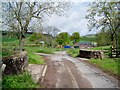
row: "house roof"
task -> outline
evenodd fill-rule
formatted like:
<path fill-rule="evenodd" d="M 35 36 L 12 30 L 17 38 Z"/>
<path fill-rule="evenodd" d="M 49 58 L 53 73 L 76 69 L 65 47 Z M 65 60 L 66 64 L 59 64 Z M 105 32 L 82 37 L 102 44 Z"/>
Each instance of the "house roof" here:
<path fill-rule="evenodd" d="M 95 45 L 91 42 L 84 42 L 86 41 L 82 42 L 84 41 L 76 43 L 75 42 L 74 46 L 83 45 Z"/>

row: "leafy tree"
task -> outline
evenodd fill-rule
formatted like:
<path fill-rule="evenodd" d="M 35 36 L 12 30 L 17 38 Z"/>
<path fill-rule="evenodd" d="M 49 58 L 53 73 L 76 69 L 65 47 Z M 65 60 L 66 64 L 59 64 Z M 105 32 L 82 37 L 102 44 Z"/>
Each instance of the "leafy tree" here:
<path fill-rule="evenodd" d="M 96 41 L 98 46 L 103 46 L 110 45 L 110 37 L 109 32 L 106 32 L 102 31 L 96 35 Z"/>
<path fill-rule="evenodd" d="M 53 42 L 52 44 L 53 41 L 53 39 L 52 35 L 46 34 L 44 34 L 42 39 L 45 43 L 47 47 L 52 47 Z"/>
<path fill-rule="evenodd" d="M 120 29 L 120 20 L 119 13 L 120 15 L 120 10 L 119 5 L 120 7 L 120 2 L 103 2 L 95 1 L 97 2 L 92 2 L 94 3 L 90 4 L 90 9 L 88 10 L 89 14 L 85 17 L 89 20 L 89 25 L 90 29 L 101 30 L 99 29 L 104 30 L 102 29 L 106 30 L 110 30 L 110 33 L 111 37 L 110 35 L 111 39 L 110 37 L 112 47 L 117 48 L 118 48 L 118 39 L 119 41 L 118 33 Z"/>
<path fill-rule="evenodd" d="M 36 42 L 36 45 L 39 41 L 40 43 L 41 38 L 42 40 L 43 35 L 39 33 L 34 33 L 29 37 L 29 41 L 34 42 Z"/>
<path fill-rule="evenodd" d="M 73 42 L 73 44 L 74 44 L 80 41 L 80 36 L 79 32 L 75 32 L 70 36 L 72 37 L 70 37 Z"/>
<path fill-rule="evenodd" d="M 118 43 L 120 49 L 120 30 L 118 33 Z"/>
<path fill-rule="evenodd" d="M 59 45 L 65 45 L 69 44 L 70 40 L 70 35 L 66 32 L 61 32 L 61 33 L 57 35 L 56 39 L 56 43 L 57 41 Z"/>
<path fill-rule="evenodd" d="M 25 35 L 29 29 L 31 26 L 32 28 L 32 22 L 35 21 L 42 22 L 46 15 L 54 14 L 61 15 L 65 14 L 65 11 L 68 10 L 69 4 L 70 6 L 69 2 L 2 2 L 2 10 L 3 20 L 3 24 L 6 25 L 7 30 L 10 30 L 16 32 L 16 34 L 19 40 L 19 45 L 21 50 L 24 45 L 24 41 Z"/>

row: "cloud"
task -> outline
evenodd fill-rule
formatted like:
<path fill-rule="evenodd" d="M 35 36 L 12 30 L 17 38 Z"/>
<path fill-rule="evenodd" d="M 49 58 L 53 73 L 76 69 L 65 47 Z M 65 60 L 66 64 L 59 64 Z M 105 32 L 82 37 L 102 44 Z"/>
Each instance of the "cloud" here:
<path fill-rule="evenodd" d="M 86 2 L 77 2 L 79 3 L 75 3 L 69 12 L 69 15 L 65 17 L 62 16 L 52 15 L 51 18 L 50 17 L 47 21 L 46 19 L 47 23 L 47 25 L 54 26 L 56 26 L 59 30 L 60 28 L 61 32 L 69 32 L 67 33 L 72 34 L 74 32 L 79 32 L 81 36 L 94 33 L 96 32 L 89 32 L 88 25 L 87 27 L 88 22 L 89 21 L 85 19 L 85 17 L 87 14 L 88 4 L 90 3 Z"/>

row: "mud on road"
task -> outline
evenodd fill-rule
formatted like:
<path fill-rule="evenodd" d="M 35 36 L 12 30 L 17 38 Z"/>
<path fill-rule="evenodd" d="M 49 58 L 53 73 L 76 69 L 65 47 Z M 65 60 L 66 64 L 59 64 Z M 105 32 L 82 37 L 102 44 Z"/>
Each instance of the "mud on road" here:
<path fill-rule="evenodd" d="M 88 66 L 84 64 L 79 60 L 75 58 L 73 58 L 68 55 L 67 55 L 65 51 L 59 51 L 61 52 L 57 52 L 54 54 L 49 55 L 45 54 L 46 55 L 42 54 L 42 56 L 45 58 L 47 66 L 47 70 L 45 76 L 43 80 L 43 82 L 40 82 L 43 88 L 117 88 L 117 85 L 116 85 L 106 77 L 100 74 L 101 73 L 94 70 Z"/>

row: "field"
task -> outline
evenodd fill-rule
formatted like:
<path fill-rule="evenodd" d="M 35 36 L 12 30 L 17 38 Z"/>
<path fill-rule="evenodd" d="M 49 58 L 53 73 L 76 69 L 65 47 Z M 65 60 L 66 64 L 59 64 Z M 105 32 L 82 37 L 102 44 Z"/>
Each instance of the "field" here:
<path fill-rule="evenodd" d="M 96 38 L 95 40 L 95 36 L 82 36 L 80 39 L 80 41 L 86 41 L 91 42 L 95 42 Z"/>

